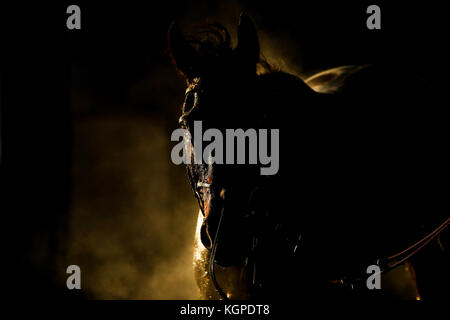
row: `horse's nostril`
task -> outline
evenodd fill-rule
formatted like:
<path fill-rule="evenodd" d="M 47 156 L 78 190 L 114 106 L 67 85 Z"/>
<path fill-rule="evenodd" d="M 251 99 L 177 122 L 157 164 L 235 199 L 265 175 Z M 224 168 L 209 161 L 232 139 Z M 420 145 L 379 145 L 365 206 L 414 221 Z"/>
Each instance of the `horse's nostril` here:
<path fill-rule="evenodd" d="M 206 224 L 203 224 L 200 229 L 200 237 L 201 241 L 203 244 L 207 249 L 211 249 L 212 247 L 212 242 L 209 234 L 207 229 L 208 229 Z"/>

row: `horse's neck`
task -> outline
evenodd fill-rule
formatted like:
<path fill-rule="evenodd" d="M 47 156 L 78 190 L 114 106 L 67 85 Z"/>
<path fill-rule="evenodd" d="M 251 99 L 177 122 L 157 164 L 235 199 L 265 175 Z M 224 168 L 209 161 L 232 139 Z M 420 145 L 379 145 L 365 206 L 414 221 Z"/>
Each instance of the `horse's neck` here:
<path fill-rule="evenodd" d="M 256 93 L 257 99 L 255 114 L 263 114 L 269 123 L 266 124 L 273 128 L 278 125 L 283 126 L 290 125 L 289 122 L 299 116 L 307 109 L 323 100 L 323 95 L 314 91 L 301 79 L 293 75 L 281 72 L 273 72 L 275 73 L 265 74 L 258 77 L 257 84 L 258 92 Z"/>

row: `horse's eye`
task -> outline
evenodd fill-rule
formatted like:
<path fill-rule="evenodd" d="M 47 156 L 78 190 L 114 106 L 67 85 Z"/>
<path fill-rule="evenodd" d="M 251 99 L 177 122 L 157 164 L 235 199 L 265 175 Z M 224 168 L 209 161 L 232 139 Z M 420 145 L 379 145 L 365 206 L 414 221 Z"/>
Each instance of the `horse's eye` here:
<path fill-rule="evenodd" d="M 183 113 L 190 112 L 195 105 L 196 103 L 197 97 L 197 93 L 191 91 L 186 94 L 185 101 L 183 107 Z"/>

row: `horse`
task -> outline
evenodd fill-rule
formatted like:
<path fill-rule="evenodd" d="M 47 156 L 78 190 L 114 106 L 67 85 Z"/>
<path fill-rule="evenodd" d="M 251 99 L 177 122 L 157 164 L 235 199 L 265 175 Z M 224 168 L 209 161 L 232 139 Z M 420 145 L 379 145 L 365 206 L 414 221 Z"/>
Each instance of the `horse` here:
<path fill-rule="evenodd" d="M 250 17 L 244 13 L 240 17 L 237 32 L 237 45 L 233 47 L 227 29 L 217 22 L 197 26 L 197 32 L 184 34 L 178 24 L 173 23 L 168 30 L 168 49 L 173 63 L 187 84 L 179 125 L 192 133 L 195 121 L 202 121 L 203 128 L 279 129 L 280 167 L 275 175 L 260 175 L 261 164 L 243 164 L 191 163 L 186 165 L 188 178 L 199 208 L 194 247 L 194 270 L 202 298 L 211 299 L 297 298 L 319 297 L 323 298 L 366 297 L 377 299 L 420 299 L 429 269 L 423 267 L 427 254 L 411 256 L 427 244 L 437 250 L 428 249 L 441 267 L 434 267 L 435 271 L 448 280 L 443 265 L 448 257 L 442 240 L 448 221 L 448 211 L 442 210 L 444 194 L 439 181 L 445 167 L 445 154 L 441 146 L 446 129 L 431 87 L 427 82 L 395 65 L 348 65 L 325 70 L 305 79 L 274 68 L 261 55 L 256 27 Z M 381 288 L 369 288 L 367 268 L 370 264 L 378 267 L 382 275 Z"/>

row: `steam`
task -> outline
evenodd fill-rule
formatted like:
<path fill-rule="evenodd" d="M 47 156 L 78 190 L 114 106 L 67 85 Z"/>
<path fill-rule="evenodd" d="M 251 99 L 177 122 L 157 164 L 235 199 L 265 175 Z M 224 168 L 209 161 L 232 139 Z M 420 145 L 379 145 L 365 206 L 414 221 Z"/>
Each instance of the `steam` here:
<path fill-rule="evenodd" d="M 100 299 L 197 299 L 198 295 L 192 268 L 193 240 L 197 209 L 182 169 L 172 165 L 168 156 L 169 144 L 166 131 L 160 120 L 149 117 L 122 116 L 99 116 L 87 118 L 75 123 L 75 141 L 73 153 L 73 182 L 74 188 L 65 255 L 61 258 L 67 264 L 78 264 L 82 271 L 82 287 L 89 298 Z"/>

